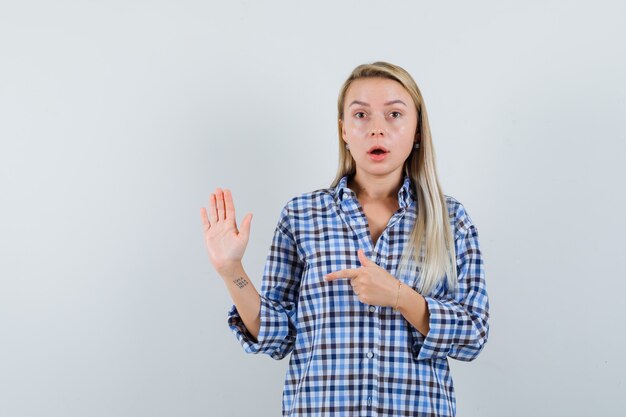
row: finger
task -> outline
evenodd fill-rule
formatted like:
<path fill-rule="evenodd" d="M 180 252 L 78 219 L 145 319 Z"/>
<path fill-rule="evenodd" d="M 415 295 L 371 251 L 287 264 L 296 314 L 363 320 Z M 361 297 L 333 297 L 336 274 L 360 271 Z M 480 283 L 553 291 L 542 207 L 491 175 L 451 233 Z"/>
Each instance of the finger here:
<path fill-rule="evenodd" d="M 362 266 L 367 266 L 371 265 L 372 261 L 368 258 L 367 257 L 364 252 L 363 249 L 358 249 L 357 253 L 358 255 L 359 260 Z"/>
<path fill-rule="evenodd" d="M 324 278 L 327 281 L 333 281 L 337 279 L 350 278 L 356 278 L 358 275 L 358 270 L 356 269 L 346 269 L 344 270 L 336 271 L 325 275 Z"/>
<path fill-rule="evenodd" d="M 218 215 L 216 207 L 216 197 L 214 193 L 213 192 L 210 196 L 210 203 L 209 201 L 210 209 L 209 213 L 210 217 L 210 221 L 212 225 L 216 223 L 218 219 Z"/>
<path fill-rule="evenodd" d="M 224 189 L 225 214 L 226 219 L 231 219 L 234 221 L 236 220 L 234 203 L 232 197 L 231 191 L 228 189 Z"/>
<path fill-rule="evenodd" d="M 244 219 L 243 219 L 241 227 L 241 232 L 242 236 L 246 241 L 249 239 L 250 231 L 250 222 L 251 224 L 253 214 L 252 213 L 248 213 Z"/>
<path fill-rule="evenodd" d="M 200 210 L 201 219 L 203 227 L 205 231 L 210 229 L 210 224 L 209 219 L 207 213 L 207 211 L 205 207 L 202 207 Z"/>
<path fill-rule="evenodd" d="M 218 218 L 217 221 L 223 221 L 225 218 L 225 213 L 224 200 L 223 193 L 222 189 L 218 187 L 216 190 L 216 202 L 217 214 Z"/>

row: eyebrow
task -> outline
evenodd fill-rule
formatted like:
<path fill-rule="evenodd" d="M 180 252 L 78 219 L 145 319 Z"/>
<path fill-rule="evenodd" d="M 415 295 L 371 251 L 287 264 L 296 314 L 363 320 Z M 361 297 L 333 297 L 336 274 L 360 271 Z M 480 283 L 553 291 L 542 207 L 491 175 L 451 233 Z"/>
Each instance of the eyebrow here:
<path fill-rule="evenodd" d="M 404 105 L 406 108 L 406 104 L 401 100 L 397 99 L 398 100 L 394 100 L 384 103 L 385 107 L 386 106 L 394 104 L 399 104 L 397 103 Z M 351 103 L 350 103 L 349 107 L 355 104 L 360 105 L 367 107 L 369 107 L 371 106 L 367 103 L 361 101 L 355 100 Z"/>

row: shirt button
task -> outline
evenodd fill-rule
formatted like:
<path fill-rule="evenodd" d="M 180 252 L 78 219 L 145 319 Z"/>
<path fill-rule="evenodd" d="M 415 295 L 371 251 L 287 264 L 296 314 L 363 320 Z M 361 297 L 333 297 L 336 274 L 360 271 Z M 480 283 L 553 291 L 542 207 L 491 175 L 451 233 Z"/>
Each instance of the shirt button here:
<path fill-rule="evenodd" d="M 367 398 L 367 405 L 370 406 L 372 405 L 372 398 L 371 396 Z"/>
<path fill-rule="evenodd" d="M 371 359 L 371 357 L 372 359 L 374 355 L 373 352 L 369 351 L 371 352 L 368 352 L 366 356 Z"/>
<path fill-rule="evenodd" d="M 376 311 L 376 307 L 374 306 L 370 306 L 369 309 L 369 311 L 373 313 L 374 312 Z"/>

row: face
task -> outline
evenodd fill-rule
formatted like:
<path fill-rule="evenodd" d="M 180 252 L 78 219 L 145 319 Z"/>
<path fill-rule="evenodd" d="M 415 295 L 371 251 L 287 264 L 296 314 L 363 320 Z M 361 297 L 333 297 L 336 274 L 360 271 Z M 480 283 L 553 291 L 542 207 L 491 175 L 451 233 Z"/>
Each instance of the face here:
<path fill-rule="evenodd" d="M 343 140 L 350 145 L 350 151 L 359 169 L 373 175 L 384 175 L 403 169 L 404 163 L 413 150 L 417 125 L 417 114 L 415 105 L 410 95 L 401 84 L 393 80 L 381 78 L 364 78 L 352 82 L 346 94 L 344 104 L 344 119 L 342 123 L 342 132 Z M 383 150 L 371 152 L 377 147 Z"/>

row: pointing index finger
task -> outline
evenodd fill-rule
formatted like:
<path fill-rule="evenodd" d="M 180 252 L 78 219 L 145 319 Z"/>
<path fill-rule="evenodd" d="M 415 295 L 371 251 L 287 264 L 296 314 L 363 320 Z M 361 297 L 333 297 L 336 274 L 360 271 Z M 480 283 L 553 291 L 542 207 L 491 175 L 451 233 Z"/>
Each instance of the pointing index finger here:
<path fill-rule="evenodd" d="M 333 281 L 337 279 L 350 278 L 356 278 L 358 274 L 358 270 L 356 269 L 343 269 L 345 270 L 341 270 L 337 271 L 324 275 L 324 279 L 327 281 Z"/>

